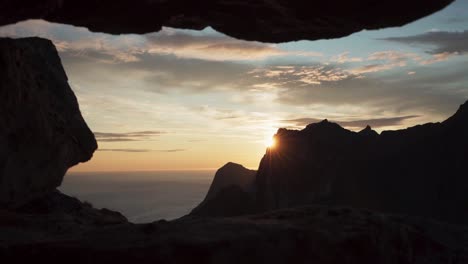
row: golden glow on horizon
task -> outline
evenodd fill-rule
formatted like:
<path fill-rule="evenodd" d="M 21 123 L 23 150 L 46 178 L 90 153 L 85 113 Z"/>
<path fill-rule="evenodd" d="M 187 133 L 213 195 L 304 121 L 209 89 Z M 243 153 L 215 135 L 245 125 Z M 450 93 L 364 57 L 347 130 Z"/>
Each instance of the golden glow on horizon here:
<path fill-rule="evenodd" d="M 140 145 L 134 146 L 136 144 L 146 144 L 148 148 L 154 151 L 142 152 L 100 151 L 95 152 L 91 160 L 73 167 L 69 170 L 75 172 L 119 171 L 144 171 L 167 170 L 194 170 L 217 169 L 221 167 L 229 161 L 241 164 L 248 168 L 257 169 L 260 161 L 265 152 L 264 140 L 252 141 L 254 140 L 238 140 L 214 137 L 210 140 L 206 140 L 198 142 L 191 142 L 186 145 L 174 146 L 174 141 L 183 141 L 182 137 L 176 138 L 172 138 L 168 135 L 163 140 L 152 142 L 141 142 L 120 143 L 116 148 L 140 148 Z M 186 151 L 174 152 L 159 152 L 153 150 L 168 148 L 173 146 L 176 148 L 187 146 Z M 100 142 L 101 149 L 112 148 L 115 143 Z"/>

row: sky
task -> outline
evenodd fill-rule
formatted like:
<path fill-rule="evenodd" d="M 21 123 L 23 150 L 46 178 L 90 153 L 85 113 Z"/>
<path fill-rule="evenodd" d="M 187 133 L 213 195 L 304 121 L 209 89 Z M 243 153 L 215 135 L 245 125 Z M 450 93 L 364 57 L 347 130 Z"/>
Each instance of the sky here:
<path fill-rule="evenodd" d="M 83 116 L 98 140 L 99 148 L 91 161 L 72 168 L 72 171 L 192 170 L 218 168 L 230 161 L 256 169 L 269 141 L 278 128 L 301 129 L 306 125 L 326 118 L 354 131 L 359 131 L 369 124 L 377 131 L 400 129 L 422 123 L 442 121 L 454 113 L 468 97 L 468 0 L 457 0 L 442 11 L 401 27 L 359 32 L 340 39 L 292 42 L 277 44 L 241 41 L 227 36 L 208 28 L 202 31 L 196 31 L 165 28 L 160 32 L 143 35 L 113 35 L 91 32 L 85 28 L 45 22 L 41 20 L 31 20 L 0 28 L 0 37 L 20 37 L 37 36 L 51 39 L 57 47 L 71 87 L 77 96 Z"/>

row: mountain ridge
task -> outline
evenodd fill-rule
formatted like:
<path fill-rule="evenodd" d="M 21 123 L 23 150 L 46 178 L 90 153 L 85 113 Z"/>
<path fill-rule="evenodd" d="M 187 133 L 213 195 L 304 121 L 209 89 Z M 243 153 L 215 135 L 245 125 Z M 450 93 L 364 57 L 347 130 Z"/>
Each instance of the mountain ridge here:
<path fill-rule="evenodd" d="M 223 195 L 223 201 L 211 201 L 218 208 L 224 203 L 231 203 L 230 199 L 241 199 L 247 203 L 245 212 L 254 213 L 312 204 L 364 208 L 381 212 L 428 217 L 450 223 L 462 224 L 468 221 L 468 213 L 462 206 L 468 202 L 465 193 L 468 193 L 468 177 L 463 176 L 464 164 L 468 164 L 468 100 L 452 116 L 441 122 L 428 123 L 397 130 L 388 130 L 378 133 L 369 126 L 358 132 L 348 130 L 326 119 L 319 122 L 310 124 L 301 130 L 291 130 L 280 128 L 274 136 L 277 143 L 274 148 L 268 148 L 260 162 L 252 192 L 242 192 L 242 188 L 229 191 L 229 195 Z M 225 208 L 224 213 L 229 216 L 238 214 Z M 223 216 L 218 209 L 216 216 Z M 205 214 L 210 215 L 210 210 L 206 209 Z M 237 208 L 237 212 L 243 211 Z"/>

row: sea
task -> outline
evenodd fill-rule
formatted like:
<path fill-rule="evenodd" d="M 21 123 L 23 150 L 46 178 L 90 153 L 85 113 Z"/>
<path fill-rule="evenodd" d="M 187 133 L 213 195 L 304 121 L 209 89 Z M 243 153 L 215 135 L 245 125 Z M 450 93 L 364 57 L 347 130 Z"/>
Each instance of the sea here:
<path fill-rule="evenodd" d="M 91 203 L 95 208 L 105 208 L 121 212 L 130 221 L 136 223 L 145 223 L 162 219 L 169 220 L 181 217 L 187 214 L 204 199 L 214 176 L 216 170 L 198 170 L 194 171 L 157 171 L 115 172 L 68 172 L 59 190 L 66 194 Z"/>

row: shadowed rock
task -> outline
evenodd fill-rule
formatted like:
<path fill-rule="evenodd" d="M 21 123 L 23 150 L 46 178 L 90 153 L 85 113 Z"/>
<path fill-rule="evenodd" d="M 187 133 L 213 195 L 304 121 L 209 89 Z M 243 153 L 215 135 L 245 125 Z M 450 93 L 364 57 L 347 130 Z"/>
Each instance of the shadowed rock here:
<path fill-rule="evenodd" d="M 240 187 L 243 190 L 247 192 L 252 192 L 255 178 L 256 171 L 248 169 L 239 164 L 229 162 L 219 169 L 216 173 L 214 177 L 211 185 L 205 199 L 209 200 L 216 196 L 222 189 L 231 185 L 235 185 Z"/>
<path fill-rule="evenodd" d="M 192 215 L 207 216 L 227 216 L 244 214 L 254 212 L 255 207 L 254 194 L 253 196 L 256 170 L 250 170 L 239 164 L 229 162 L 222 167 L 216 172 L 209 190 L 204 200 L 195 208 L 191 212 Z"/>
<path fill-rule="evenodd" d="M 210 218 L 188 217 L 170 222 L 162 221 L 146 224 L 96 224 L 68 215 L 59 216 L 51 214 L 35 215 L 0 211 L 0 254 L 2 261 L 14 263 L 38 262 L 59 263 L 66 259 L 67 263 L 244 263 L 307 263 L 328 264 L 347 263 L 374 264 L 378 263 L 393 264 L 411 263 L 418 264 L 463 264 L 468 262 L 468 229 L 444 224 L 424 219 L 386 215 L 363 210 L 315 206 L 282 210 L 263 214 L 231 218 Z"/>
<path fill-rule="evenodd" d="M 116 34 L 127 33 L 136 33 L 140 34 L 158 31 L 164 26 L 199 30 L 209 26 L 216 30 L 236 38 L 268 42 L 283 42 L 303 39 L 316 40 L 342 37 L 366 29 L 377 29 L 387 27 L 400 26 L 440 10 L 454 0 L 363 0 L 359 1 L 341 0 L 279 0 L 273 1 L 251 0 L 247 1 L 233 0 L 187 1 L 182 0 L 134 1 L 127 0 L 101 1 L 86 0 L 78 1 L 44 0 L 24 1 L 2 0 L 0 4 L 1 15 L 0 26 L 28 19 L 44 19 L 49 21 L 86 27 L 93 31 Z"/>
<path fill-rule="evenodd" d="M 56 50 L 51 41 L 38 38 L 12 39 L 0 38 L 0 178 L 0 206 L 14 207 L 53 191 L 60 184 L 68 168 L 90 159 L 97 146 L 94 136 L 81 116 L 76 97 L 67 82 L 67 78 Z"/>

